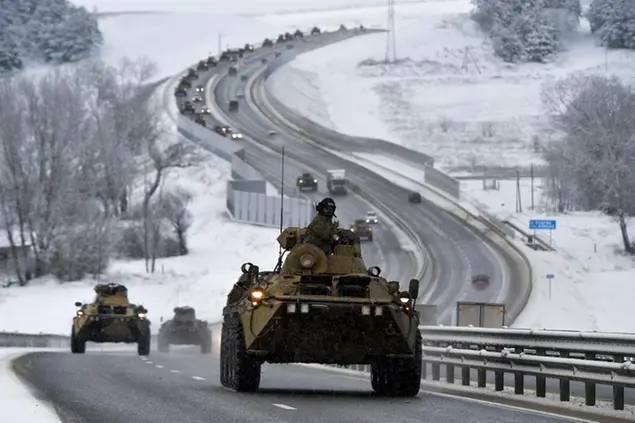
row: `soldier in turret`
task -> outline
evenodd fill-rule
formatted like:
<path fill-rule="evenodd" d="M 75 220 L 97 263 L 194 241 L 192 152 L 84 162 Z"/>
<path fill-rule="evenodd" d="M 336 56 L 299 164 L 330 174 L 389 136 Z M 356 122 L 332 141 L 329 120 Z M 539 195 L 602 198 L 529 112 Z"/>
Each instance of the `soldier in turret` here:
<path fill-rule="evenodd" d="M 308 226 L 302 242 L 312 244 L 323 250 L 327 255 L 330 254 L 331 246 L 334 240 L 334 237 L 338 235 L 339 229 L 339 222 L 334 220 L 336 207 L 334 200 L 330 196 L 320 201 L 316 206 L 317 215 Z"/>

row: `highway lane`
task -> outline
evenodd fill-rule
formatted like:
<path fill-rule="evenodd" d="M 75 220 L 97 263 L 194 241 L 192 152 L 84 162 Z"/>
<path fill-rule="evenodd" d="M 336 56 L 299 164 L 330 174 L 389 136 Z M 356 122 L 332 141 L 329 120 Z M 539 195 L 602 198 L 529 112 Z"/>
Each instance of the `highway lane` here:
<path fill-rule="evenodd" d="M 52 402 L 65 423 L 173 423 L 177 422 L 200 423 L 251 423 L 255 422 L 302 423 L 463 423 L 468 421 L 518 423 L 543 423 L 570 422 L 575 420 L 522 411 L 423 392 L 416 397 L 407 399 L 377 397 L 372 392 L 368 378 L 294 365 L 264 365 L 261 388 L 256 394 L 236 393 L 221 387 L 219 381 L 219 363 L 216 355 L 202 356 L 193 350 L 175 350 L 168 354 L 154 354 L 145 360 L 132 353 L 91 353 L 81 356 L 64 353 L 41 352 L 29 354 L 17 359 L 14 364 L 15 371 L 35 389 L 37 396 Z"/>
<path fill-rule="evenodd" d="M 381 224 L 375 228 L 376 236 L 373 242 L 362 242 L 362 249 L 367 265 L 379 265 L 385 277 L 407 283 L 412 274 L 411 256 L 403 252 L 399 241 L 386 225 Z M 281 160 L 279 155 L 263 147 L 259 144 L 242 141 L 242 145 L 246 151 L 246 159 L 252 166 L 262 173 L 265 178 L 280 189 L 281 183 Z M 356 196 L 337 197 L 337 214 L 342 226 L 348 226 L 354 219 L 363 217 L 369 206 Z M 287 160 L 285 164 L 285 191 L 292 189 L 295 193 L 295 185 L 296 179 L 302 172 L 307 171 L 306 167 L 293 160 Z M 274 47 L 260 50 L 247 54 L 242 62 L 235 64 L 240 69 L 239 73 L 244 74 L 245 65 L 260 64 L 262 57 L 271 56 L 279 49 Z M 194 82 L 193 86 L 201 84 L 207 86 L 209 81 L 215 74 L 226 75 L 229 64 L 223 63 L 207 72 L 201 72 L 198 80 Z M 329 195 L 326 189 L 326 180 L 323 174 L 318 174 L 319 188 L 317 192 L 313 193 L 304 192 L 303 194 L 315 202 Z M 228 91 L 224 99 L 226 107 L 236 93 L 242 91 L 238 88 L 232 91 Z M 209 115 L 206 119 L 208 127 L 218 124 Z M 236 127 L 243 133 L 249 134 L 249 125 Z M 234 77 L 238 84 L 245 83 L 238 77 Z M 307 36 L 307 42 L 311 43 L 311 39 Z M 206 92 L 206 98 L 212 93 Z M 184 100 L 178 99 L 179 105 Z M 213 100 L 208 98 L 208 104 Z"/>
<path fill-rule="evenodd" d="M 426 200 L 421 206 L 414 206 L 407 203 L 407 191 L 398 187 L 364 168 L 343 160 L 299 139 L 295 134 L 279 128 L 278 143 L 283 142 L 289 154 L 301 160 L 309 161 L 324 174 L 327 169 L 347 167 L 352 182 L 356 184 L 373 190 L 384 203 L 394 205 L 394 211 L 400 214 L 422 238 L 427 245 L 434 261 L 436 283 L 430 295 L 430 303 L 437 304 L 441 312 L 440 323 L 451 324 L 454 317 L 455 301 L 462 300 L 496 302 L 510 273 L 509 266 L 501 258 L 500 252 L 487 245 L 482 238 L 453 216 L 441 210 Z M 267 132 L 277 125 L 257 110 L 245 106 L 249 103 L 243 100 L 240 110 L 231 114 L 237 126 L 243 130 L 247 130 L 262 142 L 267 142 Z M 223 107 L 228 114 L 227 105 L 229 101 L 241 88 L 241 79 L 222 75 L 215 93 L 216 103 Z M 472 288 L 469 281 L 472 274 L 485 273 L 492 277 L 492 284 L 488 290 L 478 291 Z M 249 64 L 240 72 L 251 75 L 259 68 L 265 66 L 258 61 Z M 314 48 L 316 43 L 295 48 Z M 244 93 L 249 99 L 250 93 Z"/>

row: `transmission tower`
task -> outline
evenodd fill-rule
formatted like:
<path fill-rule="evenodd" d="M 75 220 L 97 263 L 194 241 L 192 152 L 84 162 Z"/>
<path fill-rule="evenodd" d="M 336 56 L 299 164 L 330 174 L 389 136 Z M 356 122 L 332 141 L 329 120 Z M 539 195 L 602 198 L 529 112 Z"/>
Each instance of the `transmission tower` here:
<path fill-rule="evenodd" d="M 394 16 L 395 0 L 388 0 L 388 22 L 387 27 L 388 27 L 386 47 L 386 53 L 385 60 L 387 63 L 391 63 L 395 61 L 397 57 L 396 48 L 395 25 L 394 20 Z"/>

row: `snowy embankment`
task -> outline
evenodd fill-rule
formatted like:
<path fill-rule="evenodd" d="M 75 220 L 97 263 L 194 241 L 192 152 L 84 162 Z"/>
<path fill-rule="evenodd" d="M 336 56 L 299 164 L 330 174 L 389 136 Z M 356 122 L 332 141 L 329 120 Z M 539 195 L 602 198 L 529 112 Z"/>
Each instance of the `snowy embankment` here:
<path fill-rule="evenodd" d="M 0 421 L 5 422 L 28 423 L 59 423 L 60 421 L 55 411 L 51 405 L 34 397 L 27 387 L 21 382 L 17 376 L 11 369 L 13 359 L 27 353 L 42 351 L 51 351 L 50 349 L 16 348 L 1 348 L 0 353 Z"/>
<path fill-rule="evenodd" d="M 533 148 L 548 131 L 548 121 L 544 118 L 540 100 L 540 90 L 544 81 L 574 72 L 631 74 L 635 68 L 635 52 L 605 50 L 596 46 L 584 20 L 576 37 L 569 42 L 568 49 L 551 64 L 508 65 L 494 57 L 488 40 L 468 17 L 471 6 L 469 0 L 450 0 L 398 6 L 396 13 L 397 56 L 408 59 L 396 65 L 358 66 L 364 59 L 384 60 L 386 34 L 368 35 L 322 48 L 301 56 L 283 67 L 271 77 L 268 86 L 277 97 L 309 118 L 343 133 L 382 138 L 431 155 L 441 167 L 453 173 L 467 173 L 475 166 L 526 166 L 542 161 Z M 529 219 L 557 219 L 557 229 L 551 234 L 556 253 L 537 252 L 525 249 L 534 269 L 535 283 L 528 307 L 516 322 L 516 326 L 619 331 L 633 331 L 629 318 L 630 300 L 635 294 L 635 262 L 622 254 L 621 237 L 617 223 L 611 218 L 598 213 L 555 214 L 543 194 L 542 181 L 536 179 L 534 193 L 535 210 L 530 210 L 531 191 L 528 181 L 522 180 L 519 188 L 523 212 L 516 213 L 516 181 L 500 181 L 500 190 L 484 190 L 481 180 L 462 182 L 464 203 L 472 207 L 477 206 L 528 231 Z M 379 155 L 356 154 L 352 159 L 409 189 L 420 190 L 421 170 Z M 336 15 L 316 14 L 265 17 L 265 22 L 279 24 L 304 21 L 331 26 L 346 21 L 346 11 Z M 370 8 L 355 14 L 357 21 L 365 25 L 384 24 L 385 9 Z M 550 289 L 546 274 L 555 274 Z M 549 240 L 549 232 L 542 232 L 542 237 Z"/>
<path fill-rule="evenodd" d="M 567 49 L 551 63 L 514 65 L 503 62 L 494 56 L 489 40 L 468 16 L 472 6 L 470 0 L 449 0 L 397 6 L 395 14 L 396 53 L 401 62 L 391 65 L 380 64 L 359 66 L 361 62 L 369 60 L 380 61 L 385 60 L 386 34 L 367 35 L 319 49 L 299 57 L 273 76 L 270 87 L 284 87 L 284 83 L 275 80 L 293 80 L 293 71 L 310 72 L 315 101 L 327 105 L 328 119 L 338 131 L 354 135 L 382 138 L 431 155 L 442 169 L 453 171 L 468 171 L 475 166 L 527 166 L 529 162 L 539 163 L 543 160 L 537 155 L 536 143 L 549 136 L 550 130 L 541 105 L 541 87 L 544 81 L 576 72 L 595 73 L 615 73 L 631 77 L 635 68 L 635 51 L 609 51 L 597 46 L 586 21 L 582 21 L 578 34 L 568 42 Z M 369 8 L 360 10 L 355 16 L 358 21 L 369 27 L 378 23 L 385 27 L 385 8 Z M 331 15 L 306 14 L 304 20 L 325 25 L 333 25 L 346 20 L 346 12 Z M 294 103 L 300 112 L 312 109 L 312 105 L 300 105 L 303 95 L 280 89 L 274 93 L 282 101 Z M 298 21 L 302 15 L 263 17 L 264 22 L 280 25 Z"/>

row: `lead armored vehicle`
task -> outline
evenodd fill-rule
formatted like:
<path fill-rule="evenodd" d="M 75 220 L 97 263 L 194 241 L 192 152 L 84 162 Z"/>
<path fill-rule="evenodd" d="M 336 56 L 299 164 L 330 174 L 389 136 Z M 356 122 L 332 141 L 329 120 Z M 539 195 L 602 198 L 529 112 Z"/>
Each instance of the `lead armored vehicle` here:
<path fill-rule="evenodd" d="M 150 322 L 147 317 L 147 310 L 141 305 L 136 305 L 129 302 L 127 288 L 123 285 L 110 283 L 112 284 L 97 284 L 94 289 L 96 296 L 93 302 L 84 304 L 80 302 L 74 303 L 79 309 L 73 319 L 71 333 L 71 352 L 77 354 L 85 354 L 86 342 L 105 343 L 137 343 L 138 355 L 145 356 L 149 355 L 151 338 L 150 327 Z"/>
<path fill-rule="evenodd" d="M 174 308 L 174 318 L 163 322 L 159 330 L 158 349 L 161 352 L 168 352 L 171 345 L 200 345 L 202 355 L 211 353 L 212 345 L 212 333 L 208 326 L 208 322 L 196 318 L 195 308 L 186 306 Z"/>
<path fill-rule="evenodd" d="M 239 391 L 256 391 L 259 387 L 262 364 L 299 362 L 346 365 L 367 364 L 371 366 L 371 386 L 379 395 L 415 397 L 420 390 L 422 363 L 421 334 L 419 330 L 419 314 L 413 307 L 418 294 L 419 280 L 411 279 L 408 291 L 401 291 L 399 282 L 386 280 L 378 267 L 367 268 L 362 257 L 359 239 L 352 231 L 341 230 L 334 236 L 330 246 L 325 246 L 328 254 L 314 245 L 301 242 L 307 229 L 290 227 L 284 230 L 277 239 L 283 250 L 274 271 L 261 271 L 257 265 L 246 263 L 241 267 L 242 274 L 229 294 L 223 312 L 220 359 L 220 381 L 223 386 Z"/>

